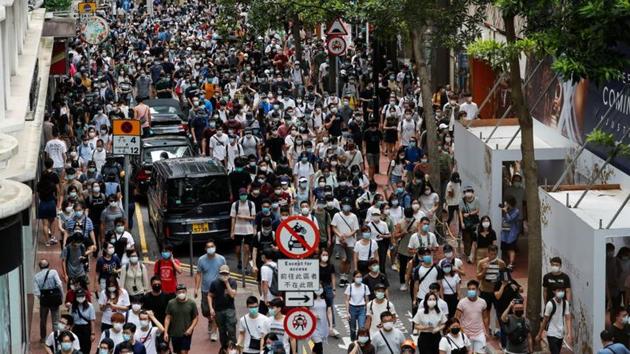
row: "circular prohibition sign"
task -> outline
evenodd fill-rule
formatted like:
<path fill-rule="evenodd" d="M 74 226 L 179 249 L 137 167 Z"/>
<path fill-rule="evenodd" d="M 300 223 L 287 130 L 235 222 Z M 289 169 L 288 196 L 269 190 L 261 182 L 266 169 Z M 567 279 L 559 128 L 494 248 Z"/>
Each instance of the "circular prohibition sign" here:
<path fill-rule="evenodd" d="M 305 217 L 297 215 L 289 217 L 280 223 L 276 231 L 276 243 L 280 251 L 288 257 L 295 259 L 300 259 L 308 257 L 317 251 L 320 240 L 320 234 L 318 229 L 313 221 Z"/>
<path fill-rule="evenodd" d="M 315 332 L 317 320 L 315 315 L 309 309 L 301 307 L 302 308 L 294 308 L 288 311 L 284 320 L 284 328 L 286 333 L 292 338 L 299 340 L 301 340 L 309 337 Z"/>

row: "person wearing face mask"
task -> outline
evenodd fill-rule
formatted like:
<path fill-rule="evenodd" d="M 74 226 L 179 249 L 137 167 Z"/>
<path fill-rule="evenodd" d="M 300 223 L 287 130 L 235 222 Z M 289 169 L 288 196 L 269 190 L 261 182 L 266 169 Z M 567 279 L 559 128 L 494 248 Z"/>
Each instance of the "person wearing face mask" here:
<path fill-rule="evenodd" d="M 463 333 L 460 321 L 456 318 L 450 318 L 445 325 L 445 335 L 441 339 L 439 343 L 439 354 L 468 354 L 472 353 L 472 345 L 468 337 Z"/>
<path fill-rule="evenodd" d="M 211 317 L 215 318 L 218 329 L 221 346 L 222 349 L 227 349 L 230 342 L 236 343 L 236 321 L 234 299 L 237 292 L 237 282 L 230 277 L 230 269 L 228 265 L 222 265 L 219 270 L 219 277 L 212 282 L 209 289 L 207 300 Z"/>
<path fill-rule="evenodd" d="M 113 276 L 117 277 L 122 265 L 119 257 L 115 252 L 115 248 L 113 244 L 109 242 L 105 242 L 102 246 L 101 257 L 97 258 L 96 267 L 97 281 L 94 285 L 96 293 L 105 290 L 107 279 Z"/>
<path fill-rule="evenodd" d="M 181 263 L 178 259 L 173 257 L 173 247 L 167 244 L 163 248 L 160 259 L 155 263 L 154 270 L 154 275 L 159 276 L 162 281 L 162 291 L 167 294 L 175 294 L 177 285 L 177 274 L 182 274 Z"/>
<path fill-rule="evenodd" d="M 360 271 L 356 270 L 353 274 L 353 283 L 348 285 L 344 293 L 345 295 L 345 304 L 347 311 L 347 318 L 349 322 L 351 340 L 353 341 L 357 339 L 358 335 L 357 330 L 365 327 L 366 315 L 366 305 L 369 299 L 370 291 L 367 285 L 363 284 L 363 278 Z"/>
<path fill-rule="evenodd" d="M 136 330 L 137 328 L 136 324 L 127 322 L 123 327 L 123 342 L 115 346 L 114 354 L 147 354 L 147 351 L 145 345 L 137 340 L 135 337 Z"/>
<path fill-rule="evenodd" d="M 460 112 L 465 112 L 466 114 L 465 120 L 469 121 L 472 120 L 477 119 L 477 114 L 478 116 L 479 110 L 477 105 L 474 101 L 473 103 L 472 94 L 470 93 L 464 93 L 463 98 L 464 96 L 464 102 L 459 105 L 459 108 Z"/>
<path fill-rule="evenodd" d="M 239 319 L 238 327 L 239 333 L 237 345 L 243 353 L 258 354 L 263 350 L 263 339 L 267 333 L 266 330 L 269 318 L 264 315 L 260 314 L 258 310 L 259 306 L 258 299 L 254 296 L 249 296 L 246 300 L 246 304 L 248 309 L 248 313 Z"/>
<path fill-rule="evenodd" d="M 603 348 L 596 353 L 599 354 L 604 354 L 615 353 L 626 354 L 630 353 L 626 345 L 622 343 L 614 341 L 614 335 L 607 330 L 603 330 L 600 334 L 600 338 L 602 343 Z"/>
<path fill-rule="evenodd" d="M 105 338 L 100 341 L 100 342 L 98 346 L 98 350 L 95 354 L 113 354 L 115 346 L 113 341 L 109 338 Z"/>
<path fill-rule="evenodd" d="M 393 354 L 400 354 L 401 352 L 400 348 L 405 340 L 405 336 L 400 329 L 394 327 L 395 315 L 388 311 L 380 313 L 380 324 L 378 329 L 371 333 L 372 343 L 377 353 L 385 353 L 389 352 Z"/>
<path fill-rule="evenodd" d="M 70 338 L 69 342 L 71 343 L 70 348 L 77 350 L 81 349 L 80 348 L 80 343 L 77 336 L 72 331 L 74 324 L 73 316 L 69 314 L 65 314 L 60 316 L 59 321 L 55 323 L 55 326 L 53 326 L 53 330 L 46 338 L 44 342 L 45 348 L 47 354 L 51 354 L 58 353 L 61 349 L 61 334 L 66 332 L 70 334 Z"/>
<path fill-rule="evenodd" d="M 193 299 L 188 298 L 186 285 L 179 283 L 176 288 L 176 298 L 169 301 L 166 310 L 164 341 L 168 342 L 171 341 L 174 353 L 187 354 L 191 347 L 191 338 L 199 318 L 196 304 Z"/>
<path fill-rule="evenodd" d="M 319 250 L 331 250 L 332 246 L 332 235 L 333 235 L 331 227 L 332 218 L 326 210 L 326 202 L 323 196 L 322 198 L 316 199 L 315 203 L 315 207 L 311 215 L 315 222 L 320 232 L 320 239 Z"/>
<path fill-rule="evenodd" d="M 462 298 L 458 303 L 455 318 L 461 322 L 461 326 L 469 338 L 473 353 L 478 354 L 485 353 L 486 349 L 486 335 L 489 335 L 489 316 L 486 310 L 487 306 L 486 301 L 478 296 L 479 282 L 475 280 L 470 280 L 467 284 L 467 288 L 466 297 Z"/>
<path fill-rule="evenodd" d="M 517 243 L 521 228 L 521 211 L 516 206 L 516 200 L 511 196 L 507 196 L 501 206 L 502 216 L 501 243 L 501 248 L 503 255 L 507 254 L 508 267 L 512 269 L 514 266 L 516 254 Z"/>
<path fill-rule="evenodd" d="M 414 327 L 419 332 L 418 345 L 420 354 L 428 354 L 435 353 L 438 349 L 440 338 L 440 334 L 447 320 L 447 315 L 442 311 L 438 305 L 438 295 L 433 293 L 427 293 L 424 298 L 422 304 L 416 313 L 413 319 Z"/>
<path fill-rule="evenodd" d="M 201 290 L 201 309 L 202 315 L 208 319 L 208 331 L 211 341 L 218 341 L 218 332 L 215 320 L 211 315 L 208 300 L 208 294 L 212 282 L 219 277 L 219 271 L 221 267 L 226 264 L 225 258 L 216 252 L 216 246 L 213 240 L 206 243 L 206 253 L 198 258 L 197 265 L 197 271 L 195 275 L 195 281 L 194 298 L 198 298 L 200 288 Z"/>
<path fill-rule="evenodd" d="M 472 254 L 471 250 L 473 238 L 473 235 L 478 226 L 480 220 L 479 216 L 480 206 L 479 200 L 475 197 L 473 188 L 470 186 L 466 186 L 463 190 L 464 196 L 459 204 L 459 217 L 464 247 L 464 252 L 468 259 L 468 263 L 472 263 Z"/>
<path fill-rule="evenodd" d="M 80 348 L 75 348 L 74 343 L 76 339 L 75 335 L 69 331 L 63 331 L 58 335 L 59 349 L 54 354 L 79 354 L 83 353 L 78 349 Z"/>
<path fill-rule="evenodd" d="M 106 236 L 108 234 L 114 232 L 116 225 L 116 220 L 120 219 L 124 219 L 124 212 L 119 204 L 118 199 L 115 195 L 109 195 L 107 198 L 107 207 L 101 212 L 100 217 L 100 228 L 101 226 L 100 235 Z"/>
<path fill-rule="evenodd" d="M 284 305 L 284 301 L 280 298 L 275 298 L 269 302 L 269 306 L 267 316 L 268 320 L 265 324 L 264 332 L 268 334 L 275 334 L 277 338 L 277 341 L 281 342 L 284 349 L 286 353 L 290 353 L 290 346 L 295 347 L 295 341 L 289 338 L 289 336 L 285 333 L 284 324 L 285 316 L 282 312 Z"/>
<path fill-rule="evenodd" d="M 368 268 L 369 272 L 363 276 L 363 283 L 369 287 L 371 294 L 369 297 L 369 300 L 373 300 L 376 296 L 375 291 L 375 287 L 380 284 L 384 284 L 388 289 L 390 285 L 385 273 L 380 272 L 379 260 L 375 259 L 371 259 L 368 263 Z M 386 290 L 387 295 L 389 296 L 388 290 Z"/>
<path fill-rule="evenodd" d="M 114 245 L 116 254 L 117 254 L 121 261 L 122 265 L 125 265 L 129 263 L 128 255 L 127 253 L 135 249 L 135 242 L 131 233 L 126 230 L 125 223 L 125 219 L 121 218 L 117 218 L 114 222 L 114 228 L 111 233 L 105 235 L 109 242 Z"/>
<path fill-rule="evenodd" d="M 331 224 L 335 237 L 335 252 L 341 255 L 340 274 L 340 286 L 345 287 L 348 283 L 348 274 L 350 270 L 350 262 L 354 257 L 354 248 L 356 241 L 355 237 L 359 232 L 360 228 L 358 218 L 352 211 L 352 205 L 350 199 L 345 199 L 342 204 L 342 211 L 336 213 L 333 217 Z"/>
<path fill-rule="evenodd" d="M 488 247 L 491 245 L 496 245 L 496 233 L 492 227 L 491 219 L 487 215 L 482 217 L 480 222 L 477 228 L 477 232 L 473 236 L 473 240 L 471 250 L 471 254 L 473 263 L 476 264 L 477 261 L 486 257 L 488 252 Z"/>
<path fill-rule="evenodd" d="M 63 297 L 63 286 L 58 273 L 55 269 L 50 269 L 50 263 L 45 259 L 41 259 L 39 262 L 40 271 L 33 276 L 33 294 L 39 298 L 40 308 L 40 339 L 43 343 L 46 335 L 46 328 L 48 315 L 49 311 L 51 315 L 52 326 L 59 322 L 59 310 Z"/>
<path fill-rule="evenodd" d="M 140 301 L 144 294 L 149 291 L 150 287 L 148 276 L 148 272 L 145 265 L 140 261 L 138 253 L 135 249 L 130 250 L 128 253 L 129 262 L 122 267 L 120 274 L 120 282 L 128 292 L 132 301 L 136 300 Z"/>
<path fill-rule="evenodd" d="M 367 328 L 360 328 L 357 333 L 357 339 L 351 343 L 348 348 L 348 354 L 376 354 L 376 351 L 370 340 L 370 334 Z"/>
<path fill-rule="evenodd" d="M 397 316 L 394 303 L 390 302 L 386 293 L 388 286 L 382 283 L 374 285 L 374 298 L 368 302 L 367 307 L 366 328 L 369 328 L 371 334 L 381 328 L 381 314 L 388 311 L 395 319 Z"/>
<path fill-rule="evenodd" d="M 369 265 L 371 261 L 375 260 L 378 266 L 379 256 L 377 242 L 373 238 L 369 226 L 362 226 L 360 231 L 361 239 L 355 243 L 354 248 L 353 264 L 355 269 L 359 271 L 362 275 L 366 275 L 369 271 Z"/>
<path fill-rule="evenodd" d="M 443 114 L 446 120 L 448 118 L 448 126 L 449 132 L 452 136 L 454 129 L 454 122 L 459 119 L 459 115 L 460 107 L 457 102 L 457 98 L 453 93 L 448 97 L 449 101 L 443 106 Z"/>
<path fill-rule="evenodd" d="M 342 134 L 342 124 L 343 122 L 341 117 L 338 112 L 337 104 L 333 103 L 329 103 L 329 109 L 330 113 L 326 116 L 324 122 L 324 126 L 328 133 L 332 137 L 340 137 Z"/>
<path fill-rule="evenodd" d="M 543 276 L 543 285 L 545 301 L 549 301 L 553 296 L 552 287 L 557 284 L 562 285 L 566 289 L 565 293 L 567 301 L 571 302 L 572 298 L 571 283 L 569 276 L 565 273 L 561 271 L 562 263 L 562 259 L 559 257 L 554 257 L 550 259 L 550 272 Z"/>
<path fill-rule="evenodd" d="M 443 292 L 444 301 L 447 303 L 448 311 L 447 317 L 450 319 L 455 315 L 457 305 L 459 301 L 459 291 L 462 280 L 459 272 L 455 270 L 454 264 L 447 259 L 444 259 L 439 263 L 444 275 L 441 281 Z"/>
<path fill-rule="evenodd" d="M 301 215 L 314 221 L 315 221 L 311 214 L 310 204 L 311 196 L 311 190 L 308 184 L 308 179 L 304 177 L 300 177 L 299 182 L 295 191 L 294 214 Z"/>
<path fill-rule="evenodd" d="M 436 264 L 434 264 L 431 250 L 427 248 L 422 248 L 418 250 L 418 255 L 420 256 L 421 262 L 413 271 L 412 275 L 413 281 L 413 290 L 412 294 L 417 294 L 412 304 L 414 309 L 413 313 L 415 313 L 415 309 L 430 291 L 431 284 L 437 282 L 440 272 Z"/>
<path fill-rule="evenodd" d="M 143 344 L 146 350 L 146 354 L 157 354 L 156 344 L 160 335 L 164 332 L 164 328 L 160 322 L 155 317 L 152 311 L 141 310 L 139 314 L 139 323 L 134 334 L 135 341 Z"/>
<path fill-rule="evenodd" d="M 105 139 L 99 138 L 96 142 L 96 147 L 92 154 L 91 159 L 95 164 L 97 172 L 103 176 L 102 172 L 102 168 L 105 164 L 107 160 L 107 153 Z M 106 129 L 104 132 L 106 138 L 108 133 Z"/>
<path fill-rule="evenodd" d="M 560 284 L 556 284 L 553 288 L 554 297 L 550 300 L 546 302 L 544 309 L 544 317 L 535 340 L 540 341 L 545 335 L 546 337 L 551 354 L 560 354 L 564 342 L 571 347 L 573 346 L 573 333 L 572 318 L 569 301 L 565 300 L 565 287 Z"/>
<path fill-rule="evenodd" d="M 418 231 L 412 235 L 409 241 L 408 248 L 415 250 L 413 251 L 423 248 L 430 249 L 433 253 L 437 250 L 439 246 L 437 242 L 437 239 L 434 233 L 430 232 L 430 221 L 428 217 L 424 216 L 420 218 L 420 222 L 418 225 Z"/>
<path fill-rule="evenodd" d="M 150 279 L 151 285 L 150 292 L 146 293 L 142 299 L 143 307 L 145 311 L 151 311 L 154 315 L 157 321 L 163 324 L 165 319 L 165 310 L 169 300 L 174 296 L 165 294 L 162 290 L 162 282 L 160 276 L 154 276 Z"/>
<path fill-rule="evenodd" d="M 83 237 L 81 233 L 73 233 L 68 239 L 68 244 L 66 245 L 61 253 L 61 258 L 62 262 L 61 273 L 62 280 L 66 282 L 70 279 L 87 277 L 86 267 L 85 264 L 87 260 L 86 253 L 87 248 L 85 246 Z"/>
<path fill-rule="evenodd" d="M 312 348 L 314 354 L 323 354 L 323 344 L 327 342 L 327 337 L 330 335 L 336 335 L 333 323 L 333 309 L 327 305 L 326 295 L 323 288 L 320 288 L 314 292 L 314 300 L 313 305 L 310 309 L 315 315 L 317 319 L 316 329 L 312 336 L 312 339 L 314 343 L 313 350 Z"/>
<path fill-rule="evenodd" d="M 630 344 L 630 318 L 626 309 L 621 307 L 616 307 L 610 310 L 610 317 L 611 325 L 607 329 L 610 333 L 615 343 L 620 343 L 626 346 Z"/>
<path fill-rule="evenodd" d="M 125 317 L 122 313 L 116 313 L 111 316 L 112 326 L 109 328 L 102 330 L 102 332 L 99 340 L 101 341 L 107 338 L 113 340 L 114 347 L 123 342 L 124 341 L 123 334 L 123 329 Z"/>
<path fill-rule="evenodd" d="M 477 263 L 476 277 L 480 282 L 480 297 L 485 300 L 487 307 L 486 311 L 489 317 L 492 307 L 496 307 L 496 303 L 494 293 L 496 284 L 501 282 L 500 275 L 506 271 L 506 267 L 505 262 L 497 257 L 498 253 L 498 248 L 492 245 L 488 247 L 488 256 Z"/>
<path fill-rule="evenodd" d="M 515 207 L 523 212 L 525 211 L 525 207 L 523 202 L 525 198 L 525 190 L 522 177 L 519 171 L 515 171 L 512 176 L 511 183 L 503 188 L 502 196 L 510 196 L 514 197 L 516 203 Z M 524 214 L 521 215 L 521 220 L 526 219 Z"/>
<path fill-rule="evenodd" d="M 106 288 L 99 293 L 98 300 L 102 312 L 101 323 L 101 331 L 112 327 L 114 321 L 113 317 L 116 313 L 123 314 L 127 312 L 131 305 L 128 293 L 125 289 L 120 287 L 116 276 L 112 276 L 106 280 Z"/>

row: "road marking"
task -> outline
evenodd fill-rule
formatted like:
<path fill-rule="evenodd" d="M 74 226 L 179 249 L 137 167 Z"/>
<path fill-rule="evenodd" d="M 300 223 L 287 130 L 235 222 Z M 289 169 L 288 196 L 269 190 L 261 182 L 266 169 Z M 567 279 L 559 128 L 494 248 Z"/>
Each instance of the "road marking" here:
<path fill-rule="evenodd" d="M 135 204 L 135 211 L 137 222 L 139 235 L 140 239 L 141 249 L 143 253 L 143 261 L 146 262 L 149 260 L 148 251 L 143 221 L 141 207 L 137 201 Z"/>

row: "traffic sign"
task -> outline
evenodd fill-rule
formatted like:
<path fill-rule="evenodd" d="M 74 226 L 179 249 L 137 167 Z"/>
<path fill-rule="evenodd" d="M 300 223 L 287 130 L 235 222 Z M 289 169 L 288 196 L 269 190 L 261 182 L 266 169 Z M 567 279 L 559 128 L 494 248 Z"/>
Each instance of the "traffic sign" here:
<path fill-rule="evenodd" d="M 278 259 L 278 291 L 314 291 L 320 288 L 319 273 L 319 261 L 316 259 Z"/>
<path fill-rule="evenodd" d="M 78 3 L 78 11 L 80 15 L 92 15 L 96 14 L 97 6 L 96 2 L 80 2 L 82 3 Z"/>
<path fill-rule="evenodd" d="M 120 135 L 133 136 L 141 136 L 141 126 L 139 120 L 131 119 L 113 119 L 112 122 L 112 132 L 114 136 Z"/>
<path fill-rule="evenodd" d="M 113 146 L 112 153 L 115 155 L 140 155 L 140 137 L 138 136 L 115 135 L 113 138 Z"/>
<path fill-rule="evenodd" d="M 339 36 L 343 36 L 348 35 L 348 33 L 345 28 L 340 18 L 336 18 L 333 22 L 328 29 L 326 34 L 329 36 L 333 36 L 334 35 Z"/>
<path fill-rule="evenodd" d="M 285 306 L 290 307 L 298 307 L 302 306 L 311 307 L 314 303 L 314 299 L 313 292 L 309 291 L 301 292 L 287 292 L 285 295 Z"/>
<path fill-rule="evenodd" d="M 280 223 L 276 231 L 276 243 L 281 252 L 287 256 L 296 259 L 305 258 L 313 254 L 318 248 L 320 240 L 319 230 L 312 220 L 299 215 L 289 217 Z"/>
<path fill-rule="evenodd" d="M 336 37 L 330 37 L 327 42 L 327 49 L 329 54 L 335 56 L 339 56 L 344 54 L 346 50 L 347 45 L 345 40 L 343 37 L 339 36 L 334 36 Z"/>
<path fill-rule="evenodd" d="M 312 335 L 316 328 L 317 322 L 316 316 L 309 310 L 305 308 L 296 308 L 289 311 L 285 317 L 284 324 L 285 332 L 291 337 L 297 340 L 305 339 Z"/>

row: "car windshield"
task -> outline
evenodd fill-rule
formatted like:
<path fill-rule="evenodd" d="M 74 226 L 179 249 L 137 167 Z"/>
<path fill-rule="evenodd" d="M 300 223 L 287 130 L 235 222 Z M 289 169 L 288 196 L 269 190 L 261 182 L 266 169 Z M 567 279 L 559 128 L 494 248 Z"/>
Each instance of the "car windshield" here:
<path fill-rule="evenodd" d="M 176 107 L 170 106 L 151 106 L 150 109 L 151 114 L 177 114 L 178 112 Z"/>
<path fill-rule="evenodd" d="M 170 208 L 181 208 L 195 206 L 204 203 L 226 202 L 230 199 L 228 184 L 227 176 L 205 176 L 207 177 L 183 178 L 169 180 L 168 193 L 168 203 Z"/>
<path fill-rule="evenodd" d="M 144 149 L 144 156 L 143 158 L 145 163 L 153 163 L 163 159 L 163 154 L 165 154 L 170 158 L 189 157 L 193 156 L 192 152 L 187 144 L 182 146 L 163 146 L 147 148 Z"/>

